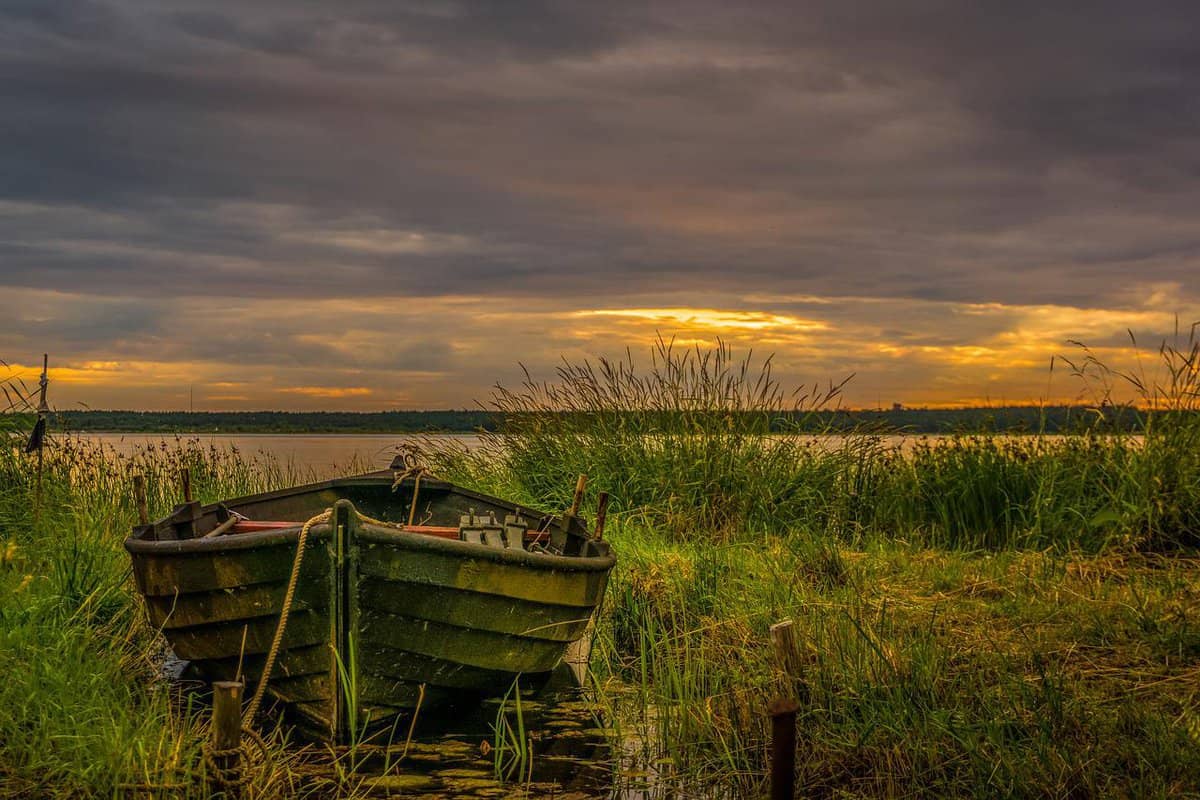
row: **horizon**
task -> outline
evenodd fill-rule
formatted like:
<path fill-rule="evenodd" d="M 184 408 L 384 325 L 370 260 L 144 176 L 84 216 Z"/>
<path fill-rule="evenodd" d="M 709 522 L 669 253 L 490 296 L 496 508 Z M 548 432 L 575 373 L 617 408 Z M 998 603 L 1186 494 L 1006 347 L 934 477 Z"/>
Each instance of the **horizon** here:
<path fill-rule="evenodd" d="M 490 414 L 502 413 L 492 408 L 459 406 L 436 408 L 402 408 L 356 409 L 334 408 L 305 410 L 264 408 L 225 410 L 203 409 L 143 409 L 121 408 L 67 408 L 53 407 L 50 413 L 141 414 L 168 414 L 191 415 L 216 414 L 236 415 L 279 414 L 313 415 L 328 414 L 374 415 L 383 414 L 432 414 L 445 413 Z M 1059 409 L 1083 410 L 1095 408 L 1133 408 L 1141 410 L 1146 407 L 1135 403 L 1116 403 L 1098 404 L 1079 402 L 1058 403 L 996 403 L 988 405 L 952 405 L 936 406 L 928 405 L 912 406 L 899 403 L 873 407 L 832 406 L 813 409 L 796 409 L 804 413 L 849 413 L 868 412 L 872 413 L 929 412 Z M 791 413 L 788 408 L 780 413 Z"/>
<path fill-rule="evenodd" d="M 523 363 L 538 380 L 552 378 L 556 363 L 631 354 L 644 365 L 655 337 L 775 356 L 776 375 L 785 385 L 837 382 L 853 373 L 844 401 L 853 407 L 1073 403 L 1086 388 L 1050 364 L 1083 341 L 1108 365 L 1131 370 L 1139 364 L 1127 330 L 1149 349 L 1200 317 L 1199 136 L 1200 61 L 1192 57 L 1200 6 L 1168 1 L 1150 13 L 1111 1 L 1082 14 L 1067 8 L 1010 4 L 1001 10 L 926 0 L 900 8 L 821 1 L 733 8 L 723 3 L 310 4 L 119 0 L 47 2 L 0 7 L 4 125 L 0 134 L 0 284 L 8 300 L 0 356 L 30 381 L 49 351 L 55 406 L 211 411 L 433 409 L 485 399 L 494 385 L 517 386 Z"/>

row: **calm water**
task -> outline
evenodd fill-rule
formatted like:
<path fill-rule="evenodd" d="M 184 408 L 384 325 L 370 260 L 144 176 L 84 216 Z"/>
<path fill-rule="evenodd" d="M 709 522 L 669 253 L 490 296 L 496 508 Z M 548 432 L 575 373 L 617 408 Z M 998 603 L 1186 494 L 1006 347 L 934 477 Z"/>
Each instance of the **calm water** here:
<path fill-rule="evenodd" d="M 479 438 L 473 434 L 431 436 L 398 434 L 377 435 L 373 434 L 354 435 L 332 434 L 307 435 L 285 434 L 217 434 L 189 433 L 178 435 L 183 440 L 197 440 L 205 446 L 212 445 L 222 449 L 233 447 L 248 455 L 261 454 L 292 464 L 305 471 L 311 470 L 320 477 L 344 474 L 349 466 L 363 465 L 368 469 L 386 468 L 392 459 L 398 445 L 436 439 L 457 441 L 469 447 L 478 443 Z M 91 433 L 79 435 L 83 439 L 100 442 L 125 454 L 165 441 L 171 444 L 177 438 L 174 434 Z"/>
<path fill-rule="evenodd" d="M 472 448 L 480 442 L 479 437 L 473 434 L 444 434 L 433 436 L 414 434 L 315 434 L 309 435 L 287 434 L 219 434 L 190 433 L 178 435 L 183 440 L 197 440 L 206 446 L 210 444 L 222 449 L 234 447 L 246 455 L 262 454 L 293 465 L 306 472 L 311 471 L 316 478 L 324 478 L 356 471 L 387 468 L 398 445 L 433 440 L 450 440 Z M 124 454 L 162 442 L 173 442 L 177 436 L 173 434 L 92 433 L 79 435 L 85 439 L 102 442 Z M 915 434 L 911 435 L 881 437 L 883 445 L 898 447 L 904 452 L 920 442 L 947 441 L 953 437 L 939 434 Z M 838 441 L 839 437 L 813 436 L 815 440 L 826 443 Z M 1132 436 L 1135 442 L 1141 437 Z"/>

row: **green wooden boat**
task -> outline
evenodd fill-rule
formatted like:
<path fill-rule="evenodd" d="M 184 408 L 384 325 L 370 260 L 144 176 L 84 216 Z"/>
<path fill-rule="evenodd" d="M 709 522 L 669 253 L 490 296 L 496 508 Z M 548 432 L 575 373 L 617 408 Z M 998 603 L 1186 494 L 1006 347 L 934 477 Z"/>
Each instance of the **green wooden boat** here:
<path fill-rule="evenodd" d="M 583 634 L 603 595 L 615 559 L 607 544 L 592 535 L 576 513 L 542 517 L 505 501 L 417 475 L 396 481 L 393 471 L 381 471 L 210 504 L 184 503 L 162 520 L 137 526 L 125 544 L 152 623 L 160 628 L 176 655 L 207 680 L 245 679 L 248 693 L 259 681 L 279 622 L 303 524 L 330 508 L 330 517 L 309 526 L 295 590 L 265 694 L 285 707 L 309 734 L 341 743 L 369 728 L 396 724 L 398 714 L 504 694 L 519 675 L 525 687 L 549 675 Z"/>

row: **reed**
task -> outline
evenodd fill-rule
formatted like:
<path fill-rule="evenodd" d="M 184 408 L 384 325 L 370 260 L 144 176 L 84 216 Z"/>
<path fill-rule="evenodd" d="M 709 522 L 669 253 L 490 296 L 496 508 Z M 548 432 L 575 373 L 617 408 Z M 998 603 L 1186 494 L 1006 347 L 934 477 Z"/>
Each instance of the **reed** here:
<path fill-rule="evenodd" d="M 474 451 L 429 442 L 425 452 L 437 474 L 549 511 L 562 511 L 579 472 L 612 497 L 606 534 L 619 555 L 593 650 L 594 689 L 614 736 L 618 778 L 645 785 L 647 796 L 753 797 L 765 788 L 768 699 L 786 692 L 800 699 L 800 788 L 810 796 L 1172 797 L 1200 791 L 1200 599 L 1200 432 L 1195 337 L 1157 350 L 1147 373 L 1112 370 L 1087 350 L 1066 365 L 1104 411 L 1128 393 L 1140 398 L 1143 437 L 1114 434 L 1106 412 L 1071 436 L 964 435 L 900 448 L 885 430 L 858 429 L 837 437 L 814 436 L 807 415 L 837 404 L 839 385 L 790 391 L 773 378 L 769 361 L 660 342 L 645 369 L 631 359 L 562 366 L 553 380 L 498 390 L 494 402 L 505 424 Z M 196 498 L 208 501 L 303 481 L 295 467 L 178 438 L 125 456 L 81 440 L 60 439 L 45 454 L 43 515 L 33 519 L 31 459 L 15 446 L 0 448 L 0 722 L 0 796 L 203 797 L 204 713 L 176 699 L 162 675 L 163 641 L 144 622 L 120 545 L 136 514 L 127 488 L 132 474 L 145 475 L 151 514 L 164 513 L 178 498 L 177 472 L 189 468 Z M 275 767 L 252 767 L 251 797 L 354 790 L 352 756 L 341 783 L 313 784 L 300 752 L 275 744 Z M 517 778 L 528 733 L 510 714 L 497 718 L 495 748 L 499 771 Z M 780 670 L 767 639 L 770 623 L 792 618 L 798 644 L 790 674 Z"/>
<path fill-rule="evenodd" d="M 837 391 L 785 393 L 770 376 L 769 363 L 737 360 L 726 348 L 679 350 L 661 341 L 644 371 L 631 360 L 560 366 L 554 380 L 498 390 L 493 403 L 503 423 L 478 451 L 434 449 L 438 471 L 546 509 L 563 508 L 575 473 L 588 472 L 591 486 L 613 496 L 610 539 L 620 555 L 593 659 L 599 696 L 633 748 L 626 766 L 686 795 L 749 797 L 764 790 L 768 699 L 787 690 L 801 699 L 801 788 L 812 796 L 1168 796 L 1200 788 L 1200 761 L 1185 755 L 1200 746 L 1200 702 L 1176 690 L 1200 675 L 1200 563 L 1194 558 L 1200 490 L 1195 339 L 1158 350 L 1169 388 L 1088 360 L 1072 370 L 1103 411 L 1120 382 L 1140 393 L 1143 437 L 1116 434 L 1106 412 L 1068 436 L 963 435 L 900 447 L 882 431 L 859 429 L 826 438 L 793 421 L 836 400 Z M 782 676 L 772 660 L 766 628 L 782 617 L 797 620 L 800 674 Z"/>
<path fill-rule="evenodd" d="M 200 744 L 207 739 L 207 713 L 188 700 L 181 702 L 163 673 L 164 645 L 151 627 L 132 587 L 128 559 L 120 546 L 136 516 L 129 492 L 131 474 L 146 475 L 152 515 L 164 512 L 179 499 L 178 470 L 189 467 L 196 497 L 204 501 L 275 488 L 300 479 L 294 468 L 233 451 L 202 446 L 197 440 L 174 439 L 124 455 L 82 439 L 57 439 L 45 454 L 44 506 L 36 521 L 33 512 L 32 456 L 23 453 L 23 441 L 5 441 L 0 450 L 0 669 L 6 678 L 0 682 L 0 797 L 207 797 Z M 298 795 L 306 784 L 293 770 L 299 757 L 275 739 L 270 763 L 252 759 L 246 794 L 250 799 Z"/>
<path fill-rule="evenodd" d="M 770 359 L 738 358 L 726 347 L 681 349 L 659 340 L 645 369 L 628 359 L 561 365 L 552 381 L 527 378 L 519 389 L 498 388 L 492 403 L 501 424 L 495 432 L 482 432 L 483 446 L 470 450 L 433 442 L 426 453 L 439 473 L 549 510 L 565 507 L 575 474 L 586 472 L 594 489 L 611 493 L 615 513 L 680 541 L 726 542 L 767 534 L 785 536 L 801 533 L 858 545 L 877 538 L 964 549 L 1057 548 L 1098 552 L 1115 543 L 1155 550 L 1196 543 L 1200 524 L 1200 410 L 1195 336 L 1188 345 L 1160 349 L 1166 388 L 1138 376 L 1107 370 L 1094 358 L 1073 366 L 1100 409 L 1112 405 L 1112 382 L 1123 381 L 1143 395 L 1141 437 L 1113 432 L 1109 415 L 1101 413 L 1074 435 L 962 435 L 899 445 L 893 431 L 861 428 L 821 434 L 819 412 L 836 404 L 842 384 L 785 390 L 772 375 Z"/>

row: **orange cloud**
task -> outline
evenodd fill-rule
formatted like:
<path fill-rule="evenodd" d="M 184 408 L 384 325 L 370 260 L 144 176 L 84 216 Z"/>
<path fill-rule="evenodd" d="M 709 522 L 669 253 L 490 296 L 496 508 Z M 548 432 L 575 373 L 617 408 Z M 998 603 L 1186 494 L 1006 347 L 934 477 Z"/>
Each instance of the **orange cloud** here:
<path fill-rule="evenodd" d="M 298 394 L 312 397 L 325 398 L 336 398 L 359 397 L 373 394 L 373 390 L 367 387 L 333 387 L 311 386 L 300 386 L 281 389 L 283 393 Z"/>

